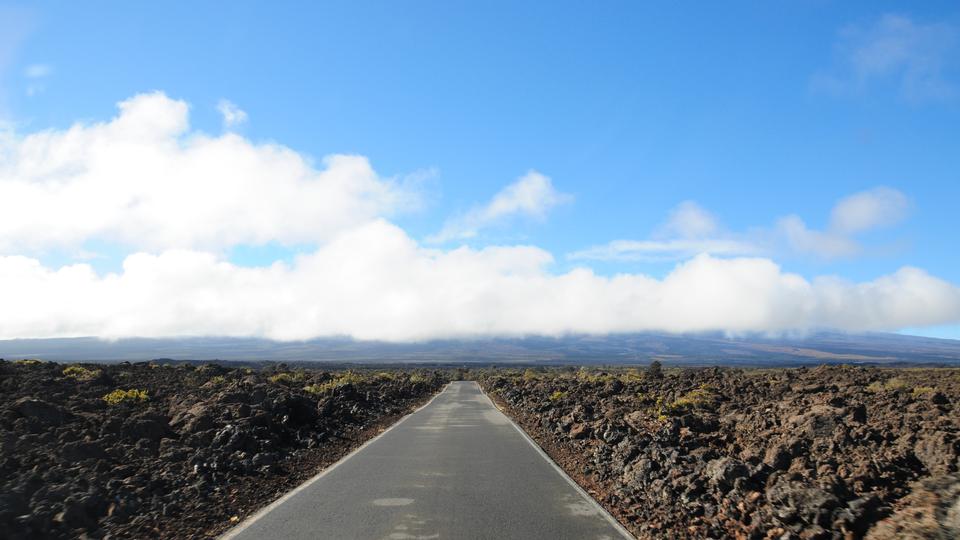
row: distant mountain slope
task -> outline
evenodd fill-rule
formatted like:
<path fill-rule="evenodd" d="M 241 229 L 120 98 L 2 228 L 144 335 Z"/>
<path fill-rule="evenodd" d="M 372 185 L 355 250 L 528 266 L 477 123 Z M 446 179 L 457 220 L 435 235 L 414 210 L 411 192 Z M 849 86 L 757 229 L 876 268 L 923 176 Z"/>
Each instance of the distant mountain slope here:
<path fill-rule="evenodd" d="M 911 363 L 935 363 L 960 365 L 960 341 L 880 333 L 858 335 L 824 332 L 800 338 L 728 338 L 718 334 L 682 335 L 654 334 L 631 334 L 604 336 L 533 337 L 466 340 L 446 340 L 407 344 L 353 341 L 348 339 L 325 339 L 300 342 L 277 342 L 263 339 L 200 337 L 152 339 L 142 338 L 107 341 L 90 338 L 0 340 L 0 359 L 37 358 L 60 361 L 139 361 L 166 358 L 181 360 L 293 361 L 465 363 L 503 362 L 508 363 L 647 363 L 654 359 L 670 364 L 697 365 L 794 365 L 844 362 L 888 364 Z"/>

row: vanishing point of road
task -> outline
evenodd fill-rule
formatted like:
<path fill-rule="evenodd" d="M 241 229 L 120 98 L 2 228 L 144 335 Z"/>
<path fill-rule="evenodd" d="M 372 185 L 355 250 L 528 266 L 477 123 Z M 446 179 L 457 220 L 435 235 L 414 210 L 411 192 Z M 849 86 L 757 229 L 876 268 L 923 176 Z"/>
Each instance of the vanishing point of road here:
<path fill-rule="evenodd" d="M 277 539 L 469 540 L 474 539 L 615 539 L 632 538 L 591 498 L 578 487 L 494 405 L 475 382 L 453 382 L 432 401 L 350 455 L 233 529 L 223 538 L 232 540 Z"/>

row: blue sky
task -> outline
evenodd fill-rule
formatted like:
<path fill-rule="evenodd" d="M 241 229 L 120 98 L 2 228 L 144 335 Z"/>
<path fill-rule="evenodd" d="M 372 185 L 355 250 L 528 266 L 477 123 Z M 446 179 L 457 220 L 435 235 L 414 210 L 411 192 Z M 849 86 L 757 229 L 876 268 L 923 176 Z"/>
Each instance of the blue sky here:
<path fill-rule="evenodd" d="M 641 5 L 631 2 L 526 4 L 489 2 L 201 3 L 143 5 L 35 3 L 2 5 L 0 15 L 0 118 L 17 136 L 108 121 L 117 115 L 116 103 L 153 90 L 188 104 L 190 130 L 218 137 L 228 131 L 255 144 L 278 143 L 313 161 L 319 170 L 324 155 L 363 155 L 377 172 L 415 193 L 418 202 L 383 214 L 416 242 L 434 249 L 529 245 L 553 255 L 546 271 L 555 276 L 585 265 L 601 277 L 622 273 L 662 279 L 697 253 L 596 255 L 615 240 L 669 242 L 680 236 L 669 220 L 683 202 L 711 225 L 691 234 L 717 258 L 763 257 L 810 281 L 834 275 L 853 283 L 870 282 L 910 265 L 950 284 L 960 283 L 957 204 L 960 189 L 960 9 L 952 2 L 814 2 Z M 27 254 L 51 269 L 83 259 L 99 273 L 119 272 L 127 254 L 191 246 L 142 246 L 92 235 L 69 245 L 9 248 L 6 254 Z M 239 266 L 261 266 L 313 252 L 323 241 L 261 237 L 216 246 L 223 257 Z M 497 194 L 532 171 L 549 179 L 541 206 L 484 214 Z M 888 195 L 867 223 L 840 231 L 832 213 L 839 201 L 859 193 Z M 934 325 L 908 326 L 910 332 L 960 338 L 960 328 L 949 310 Z M 226 128 L 218 105 L 227 99 L 246 119 Z M 786 238 L 784 217 L 801 219 L 800 237 Z M 738 242 L 743 249 L 717 252 L 717 241 Z M 456 234 L 437 243 L 445 226 Z M 79 249 L 98 257 L 76 257 Z"/>

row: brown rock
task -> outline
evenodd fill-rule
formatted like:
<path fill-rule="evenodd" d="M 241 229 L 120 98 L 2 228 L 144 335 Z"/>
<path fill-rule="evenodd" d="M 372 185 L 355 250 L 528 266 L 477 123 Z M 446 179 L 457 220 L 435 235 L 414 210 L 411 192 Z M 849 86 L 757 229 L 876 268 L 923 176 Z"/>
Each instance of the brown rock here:
<path fill-rule="evenodd" d="M 942 431 L 938 431 L 932 434 L 922 437 L 914 444 L 913 452 L 932 475 L 941 475 L 956 471 L 956 462 L 959 444 L 954 435 Z"/>
<path fill-rule="evenodd" d="M 582 439 L 587 437 L 589 433 L 589 427 L 582 423 L 580 424 L 574 424 L 571 428 L 568 436 L 572 439 Z"/>
<path fill-rule="evenodd" d="M 927 539 L 944 540 L 960 538 L 960 475 L 947 475 L 922 481 L 915 484 L 910 494 L 901 501 L 900 508 L 891 516 L 881 521 L 869 531 L 865 538 L 869 540 L 914 540 Z"/>

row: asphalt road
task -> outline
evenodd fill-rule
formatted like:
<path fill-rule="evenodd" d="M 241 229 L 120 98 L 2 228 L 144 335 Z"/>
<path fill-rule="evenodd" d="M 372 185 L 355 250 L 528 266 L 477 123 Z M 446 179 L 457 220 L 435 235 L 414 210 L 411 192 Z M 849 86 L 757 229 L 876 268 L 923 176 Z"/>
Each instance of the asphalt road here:
<path fill-rule="evenodd" d="M 597 504 L 577 487 L 488 399 L 475 382 L 453 382 L 422 409 L 410 415 L 360 449 L 230 531 L 224 538 L 239 539 L 382 539 L 399 540 L 434 539 L 613 539 L 630 538 Z"/>

